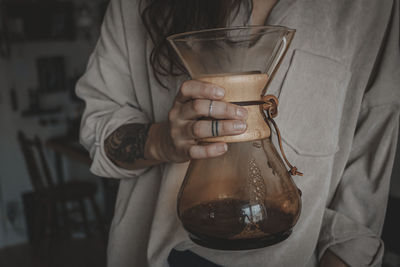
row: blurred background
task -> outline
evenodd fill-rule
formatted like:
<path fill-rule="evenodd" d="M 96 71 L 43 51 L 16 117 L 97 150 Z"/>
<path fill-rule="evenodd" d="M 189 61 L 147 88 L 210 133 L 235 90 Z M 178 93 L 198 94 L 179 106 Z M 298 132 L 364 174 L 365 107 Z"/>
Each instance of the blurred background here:
<path fill-rule="evenodd" d="M 113 212 L 118 180 L 96 177 L 89 172 L 90 161 L 89 154 L 77 143 L 80 119 L 84 106 L 74 93 L 74 87 L 77 80 L 84 72 L 88 58 L 96 43 L 102 21 L 108 2 L 103 0 L 0 0 L 0 191 L 0 267 L 20 267 L 105 266 L 107 235 Z M 400 158 L 397 157 L 393 172 L 390 198 L 383 234 L 386 250 L 384 267 L 400 266 L 400 253 L 399 236 L 400 217 L 395 215 L 400 211 Z"/>
<path fill-rule="evenodd" d="M 89 171 L 90 159 L 88 153 L 78 144 L 78 135 L 80 118 L 84 105 L 75 95 L 74 88 L 77 79 L 82 75 L 91 52 L 96 44 L 102 19 L 108 3 L 103 0 L 66 0 L 62 1 L 48 0 L 0 0 L 0 202 L 0 267 L 61 266 L 105 266 L 105 251 L 107 232 L 113 211 L 118 181 L 94 176 Z"/>

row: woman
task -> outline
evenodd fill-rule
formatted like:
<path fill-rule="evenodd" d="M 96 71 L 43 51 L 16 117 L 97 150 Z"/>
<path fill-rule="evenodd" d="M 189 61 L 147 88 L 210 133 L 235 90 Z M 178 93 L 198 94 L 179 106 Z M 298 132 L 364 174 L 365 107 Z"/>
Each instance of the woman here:
<path fill-rule="evenodd" d="M 86 109 L 82 119 L 81 142 L 90 152 L 93 160 L 91 171 L 97 175 L 121 179 L 108 248 L 108 265 L 120 267 L 129 266 L 167 266 L 178 261 L 187 261 L 186 266 L 193 266 L 196 261 L 205 266 L 204 260 L 225 266 L 378 266 L 382 260 L 383 244 L 379 237 L 383 223 L 390 176 L 394 158 L 398 130 L 400 93 L 399 0 L 372 1 L 262 0 L 246 1 L 112 0 L 102 26 L 101 37 L 91 58 L 86 72 L 77 85 L 77 93 L 86 103 Z M 292 235 L 285 241 L 274 246 L 256 250 L 231 252 L 206 249 L 191 243 L 176 216 L 176 196 L 190 159 L 213 157 L 226 153 L 227 147 L 223 142 L 202 147 L 195 142 L 196 138 L 211 136 L 210 124 L 196 120 L 210 111 L 211 99 L 213 104 L 212 117 L 226 120 L 220 123 L 220 135 L 241 134 L 246 128 L 247 112 L 238 106 L 220 101 L 225 90 L 211 84 L 190 81 L 164 38 L 170 34 L 192 30 L 246 24 L 274 24 L 296 29 L 296 35 L 289 50 L 269 88 L 269 92 L 280 97 L 280 113 L 278 123 L 283 134 L 286 155 L 307 175 L 294 180 L 303 193 L 303 211 Z"/>

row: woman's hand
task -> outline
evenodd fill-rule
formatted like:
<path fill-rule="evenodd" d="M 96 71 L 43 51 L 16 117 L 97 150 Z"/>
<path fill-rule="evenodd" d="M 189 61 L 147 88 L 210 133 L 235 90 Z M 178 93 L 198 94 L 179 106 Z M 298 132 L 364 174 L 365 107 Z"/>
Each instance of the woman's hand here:
<path fill-rule="evenodd" d="M 104 142 L 104 147 L 107 157 L 118 166 L 127 169 L 140 169 L 167 162 L 184 162 L 191 159 L 214 157 L 224 154 L 227 150 L 227 143 L 221 143 L 198 144 L 198 139 L 214 136 L 238 135 L 246 130 L 247 109 L 239 106 L 221 101 L 225 93 L 224 89 L 212 84 L 198 81 L 188 81 L 183 83 L 168 116 L 168 122 L 149 124 L 124 124 L 108 136 Z M 207 120 L 198 120 L 205 117 L 211 118 Z"/>
<path fill-rule="evenodd" d="M 225 93 L 224 89 L 213 84 L 191 80 L 183 83 L 168 116 L 168 122 L 162 128 L 166 128 L 163 149 L 163 160 L 171 162 L 183 162 L 192 159 L 198 159 L 218 156 L 224 154 L 227 150 L 227 144 L 222 142 L 205 144 L 198 144 L 197 140 L 203 138 L 215 136 L 219 136 L 236 135 L 245 132 L 246 128 L 247 110 L 244 108 L 233 104 L 221 101 Z M 199 119 L 207 117 L 211 119 Z"/>

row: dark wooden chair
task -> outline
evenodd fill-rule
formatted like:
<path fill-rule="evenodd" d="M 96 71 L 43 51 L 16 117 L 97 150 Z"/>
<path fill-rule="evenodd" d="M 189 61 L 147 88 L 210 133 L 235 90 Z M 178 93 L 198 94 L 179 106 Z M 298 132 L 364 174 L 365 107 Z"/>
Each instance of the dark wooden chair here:
<path fill-rule="evenodd" d="M 36 136 L 32 139 L 27 138 L 20 130 L 18 133 L 18 140 L 23 153 L 30 180 L 34 190 L 34 196 L 33 200 L 35 204 L 31 204 L 35 210 L 35 214 L 33 220 L 33 226 L 29 226 L 33 231 L 34 239 L 39 240 L 50 236 L 59 235 L 64 235 L 71 236 L 71 231 L 74 226 L 82 226 L 87 236 L 93 235 L 90 229 L 85 206 L 85 201 L 89 201 L 96 219 L 97 228 L 102 238 L 105 239 L 105 229 L 104 222 L 97 204 L 94 197 L 97 191 L 96 185 L 92 183 L 83 181 L 69 181 L 61 184 L 57 184 L 53 181 L 50 169 L 48 163 L 44 154 L 41 140 Z M 81 220 L 77 222 L 76 217 L 80 214 Z M 70 215 L 75 215 L 74 218 Z"/>

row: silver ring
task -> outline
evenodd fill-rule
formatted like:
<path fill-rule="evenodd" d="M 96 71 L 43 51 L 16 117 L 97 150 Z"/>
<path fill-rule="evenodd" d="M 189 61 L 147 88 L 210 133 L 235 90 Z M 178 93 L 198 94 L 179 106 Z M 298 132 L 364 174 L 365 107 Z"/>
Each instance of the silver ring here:
<path fill-rule="evenodd" d="M 208 115 L 208 117 L 211 117 L 211 114 L 213 110 L 213 100 L 210 100 L 209 110 Z"/>
<path fill-rule="evenodd" d="M 212 120 L 211 123 L 212 121 L 211 126 L 212 136 L 215 137 L 219 136 L 218 129 L 218 125 L 219 121 L 217 120 Z"/>

